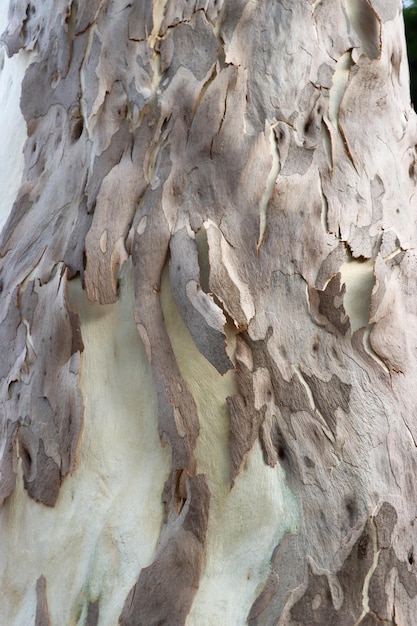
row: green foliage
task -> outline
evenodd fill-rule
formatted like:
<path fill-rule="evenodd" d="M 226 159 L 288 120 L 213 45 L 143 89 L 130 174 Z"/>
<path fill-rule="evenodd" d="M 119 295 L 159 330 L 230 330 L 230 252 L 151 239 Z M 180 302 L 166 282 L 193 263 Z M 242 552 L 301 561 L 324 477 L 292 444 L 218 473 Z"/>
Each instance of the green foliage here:
<path fill-rule="evenodd" d="M 404 16 L 408 55 L 410 71 L 411 93 L 411 100 L 417 110 L 417 2 L 416 0 L 410 4 L 403 11 Z"/>

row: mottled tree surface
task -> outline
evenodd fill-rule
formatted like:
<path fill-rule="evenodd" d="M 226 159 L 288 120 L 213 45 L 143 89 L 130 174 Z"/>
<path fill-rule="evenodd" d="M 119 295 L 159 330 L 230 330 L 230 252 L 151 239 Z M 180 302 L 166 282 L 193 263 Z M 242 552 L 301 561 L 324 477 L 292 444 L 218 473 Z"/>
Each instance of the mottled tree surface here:
<path fill-rule="evenodd" d="M 1 234 L 0 365 L 0 500 L 0 578 L 7 625 L 86 624 L 225 626 L 414 624 L 417 612 L 417 584 L 415 558 L 417 503 L 417 323 L 416 116 L 411 107 L 400 0 L 31 0 L 12 0 L 2 42 L 7 54 L 2 71 L 16 58 L 22 59 L 21 109 L 27 134 L 21 180 Z"/>

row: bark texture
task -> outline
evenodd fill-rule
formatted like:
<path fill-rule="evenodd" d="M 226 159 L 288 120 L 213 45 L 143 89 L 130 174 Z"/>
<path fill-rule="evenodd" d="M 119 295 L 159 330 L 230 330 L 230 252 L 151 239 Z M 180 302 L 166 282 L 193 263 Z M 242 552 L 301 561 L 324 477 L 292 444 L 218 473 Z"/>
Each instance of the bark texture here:
<path fill-rule="evenodd" d="M 416 116 L 411 107 L 400 0 L 194 0 L 128 2 L 124 0 L 17 0 L 10 3 L 9 25 L 0 38 L 8 55 L 30 54 L 22 84 L 21 109 L 27 128 L 22 182 L 1 235 L 0 366 L 1 412 L 0 485 L 2 533 L 10 532 L 16 511 L 34 504 L 21 504 L 21 481 L 31 499 L 62 512 L 64 544 L 73 514 L 68 496 L 83 479 L 99 508 L 106 493 L 106 559 L 115 551 L 115 572 L 132 563 L 121 585 L 92 574 L 92 561 L 73 578 L 64 623 L 143 625 L 249 624 L 258 626 L 316 624 L 413 624 L 417 608 L 417 583 L 415 562 L 417 501 L 416 339 Z M 165 510 L 154 514 L 147 555 L 136 558 L 124 550 L 123 522 L 111 522 L 111 511 L 119 505 L 104 451 L 97 448 L 90 427 L 99 412 L 92 381 L 115 391 L 111 362 L 140 370 L 150 409 L 122 397 L 109 414 L 116 443 L 125 410 L 144 442 L 154 425 L 171 454 L 170 465 L 155 444 L 140 475 L 136 506 L 148 492 Z M 61 623 L 49 592 L 53 547 L 34 575 L 32 601 L 36 624 Z M 99 496 L 83 473 L 96 453 L 101 459 Z M 26 614 L 26 603 L 10 599 L 9 623 Z M 229 567 L 240 570 L 237 585 L 221 576 Z M 91 444 L 75 467 L 84 436 Z M 99 544 L 101 518 L 90 531 Z M 101 363 L 93 356 L 109 345 Z M 9 574 L 7 553 L 3 560 L 3 577 Z M 120 469 L 117 494 L 125 489 Z M 54 513 L 40 513 L 51 525 Z M 132 333 L 133 319 L 142 345 Z"/>

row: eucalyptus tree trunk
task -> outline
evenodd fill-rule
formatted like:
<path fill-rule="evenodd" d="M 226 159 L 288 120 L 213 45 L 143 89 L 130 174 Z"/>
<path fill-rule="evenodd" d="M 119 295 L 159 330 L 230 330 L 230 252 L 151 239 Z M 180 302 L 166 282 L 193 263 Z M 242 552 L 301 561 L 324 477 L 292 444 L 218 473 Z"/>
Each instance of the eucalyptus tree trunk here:
<path fill-rule="evenodd" d="M 2 625 L 228 626 L 413 624 L 417 613 L 416 544 L 417 492 L 417 343 L 416 116 L 411 107 L 400 0 L 77 0 L 11 0 L 0 7 L 4 51 L 0 75 L 1 163 L 0 438 L 0 572 Z"/>

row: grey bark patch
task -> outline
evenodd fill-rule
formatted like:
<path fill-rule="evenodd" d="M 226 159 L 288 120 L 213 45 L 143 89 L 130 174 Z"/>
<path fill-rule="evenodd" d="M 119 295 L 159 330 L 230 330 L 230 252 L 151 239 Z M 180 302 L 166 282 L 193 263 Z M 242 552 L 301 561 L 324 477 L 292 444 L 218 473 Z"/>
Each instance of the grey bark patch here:
<path fill-rule="evenodd" d="M 85 626 L 97 626 L 99 622 L 99 601 L 95 601 L 97 602 L 90 602 L 88 605 L 87 615 L 86 619 Z"/>
<path fill-rule="evenodd" d="M 248 622 L 250 626 L 254 626 L 259 623 L 258 619 L 261 615 L 263 611 L 268 605 L 272 598 L 277 592 L 279 585 L 279 578 L 276 572 L 272 570 L 268 577 L 267 581 L 264 586 L 261 593 L 252 606 L 248 616 Z"/>
<path fill-rule="evenodd" d="M 21 321 L 19 310 L 16 305 L 18 298 L 18 289 L 16 288 L 8 297 L 3 295 L 2 301 L 0 325 L 0 337 L 1 345 L 6 345 L 11 339 L 13 343 L 12 349 L 7 353 L 3 357 L 0 361 L 0 380 L 7 380 L 9 385 L 13 383 L 18 377 L 18 373 L 24 357 L 26 345 L 26 334 L 25 329 Z"/>
<path fill-rule="evenodd" d="M 244 363 L 238 361 L 236 382 L 240 393 L 227 398 L 227 404 L 230 415 L 230 439 L 231 469 L 230 478 L 232 487 L 237 476 L 242 469 L 247 456 L 258 436 L 260 427 L 264 419 L 265 406 L 260 411 L 255 409 L 254 394 L 251 373 Z"/>
<path fill-rule="evenodd" d="M 199 11 L 194 14 L 189 22 L 180 24 L 170 32 L 169 36 L 161 41 L 159 48 L 161 56 L 161 69 L 169 79 L 176 75 L 180 67 L 186 68 L 192 72 L 198 80 L 202 80 L 207 74 L 215 63 L 217 59 L 216 54 L 218 43 L 212 29 L 202 11 Z"/>
<path fill-rule="evenodd" d="M 343 296 L 345 292 L 345 286 L 341 284 L 341 276 L 338 272 L 327 284 L 324 290 L 309 289 L 309 297 L 310 311 L 315 322 L 321 326 L 324 326 L 329 332 L 345 334 L 350 327 L 350 323 L 345 311 L 343 304 Z"/>
<path fill-rule="evenodd" d="M 316 406 L 325 419 L 331 431 L 336 435 L 336 424 L 337 420 L 336 413 L 336 409 L 341 408 L 346 414 L 349 410 L 349 405 L 351 385 L 343 383 L 340 379 L 333 375 L 329 382 L 325 382 L 314 376 L 309 377 L 307 374 L 303 374 L 312 393 L 314 400 Z"/>
<path fill-rule="evenodd" d="M 170 234 L 165 217 L 161 212 L 152 211 L 153 200 L 160 197 L 161 193 L 159 189 L 153 194 L 149 195 L 143 209 L 142 219 L 146 217 L 146 226 L 144 230 L 136 228 L 134 238 L 132 254 L 135 285 L 135 318 L 141 338 L 146 346 L 154 375 L 157 391 L 159 416 L 158 428 L 161 439 L 171 442 L 174 470 L 188 470 L 191 476 L 194 472 L 194 449 L 199 430 L 199 424 L 195 402 L 184 381 L 177 365 L 164 322 L 160 298 L 161 280 L 167 257 Z"/>
<path fill-rule="evenodd" d="M 337 273 L 342 265 L 345 261 L 346 255 L 345 247 L 341 241 L 338 246 L 333 250 L 329 254 L 320 266 L 315 283 L 315 288 L 323 291 L 328 283 L 329 279 Z"/>
<path fill-rule="evenodd" d="M 324 572 L 322 573 L 314 572 L 310 564 L 308 568 L 308 580 L 306 589 L 300 599 L 296 601 L 289 611 L 294 624 L 308 623 L 317 625 L 331 623 L 355 623 L 362 611 L 362 589 L 368 572 L 374 557 L 372 543 L 372 534 L 371 523 L 367 524 L 344 563 L 342 568 L 337 574 L 337 581 L 341 588 L 341 603 L 336 601 L 328 575 Z"/>
<path fill-rule="evenodd" d="M 129 593 L 119 620 L 122 626 L 149 626 L 166 623 L 176 626 L 184 625 L 197 589 L 203 563 L 204 546 L 207 529 L 210 494 L 206 477 L 201 474 L 188 479 L 188 496 L 175 528 L 163 530 L 157 557 L 151 565 L 142 569 L 138 581 Z"/>
<path fill-rule="evenodd" d="M 241 293 L 237 284 L 231 277 L 228 269 L 227 250 L 230 246 L 225 240 L 220 230 L 210 225 L 207 231 L 209 250 L 210 273 L 209 284 L 211 291 L 216 294 L 223 304 L 225 309 L 239 327 L 246 328 L 250 320 L 248 315 L 243 308 Z"/>
<path fill-rule="evenodd" d="M 82 34 L 74 43 L 68 70 L 59 74 L 58 59 L 54 53 L 53 42 L 50 43 L 45 56 L 41 60 L 30 65 L 25 75 L 22 90 L 32 94 L 30 99 L 23 98 L 21 106 L 23 115 L 27 121 L 46 115 L 51 105 L 60 104 L 67 110 L 79 100 L 81 89 L 79 80 L 80 68 L 85 53 L 86 37 Z M 51 91 L 51 83 L 55 84 L 57 74 L 58 72 L 59 80 L 55 88 Z"/>
<path fill-rule="evenodd" d="M 65 264 L 68 269 L 68 279 L 70 280 L 79 275 L 83 280 L 84 274 L 85 233 L 87 233 L 91 225 L 92 216 L 87 211 L 85 200 L 82 200 L 78 209 L 78 214 L 75 219 L 74 228 L 69 236 L 66 248 L 62 256 Z"/>
<path fill-rule="evenodd" d="M 87 62 L 84 71 L 84 78 L 87 88 L 83 92 L 83 96 L 87 118 L 91 115 L 94 102 L 96 98 L 99 86 L 99 78 L 97 74 L 97 70 L 99 63 L 102 46 L 100 38 L 97 32 L 93 33 L 91 44 L 88 51 Z"/>
<path fill-rule="evenodd" d="M 3 254 L 7 253 L 9 247 L 7 243 L 8 238 L 13 231 L 17 226 L 20 220 L 24 219 L 24 218 L 30 210 L 33 204 L 33 201 L 30 197 L 30 193 L 23 193 L 18 198 L 14 204 L 13 209 L 1 233 L 1 244 L 4 251 Z"/>
<path fill-rule="evenodd" d="M 37 449 L 29 445 L 22 434 L 20 429 L 18 441 L 19 443 L 19 452 L 22 459 L 24 484 L 30 497 L 37 501 L 49 506 L 54 506 L 57 498 L 61 481 L 60 469 L 53 459 L 45 453 L 44 445 L 42 440 L 39 441 Z"/>
<path fill-rule="evenodd" d="M 205 294 L 201 289 L 197 247 L 195 242 L 187 233 L 186 226 L 176 231 L 170 240 L 171 257 L 170 262 L 170 279 L 174 298 L 184 321 L 199 350 L 220 373 L 224 373 L 233 366 L 226 353 L 225 335 L 223 330 L 226 320 L 221 310 L 209 295 Z"/>
<path fill-rule="evenodd" d="M 88 172 L 87 187 L 87 208 L 89 212 L 94 210 L 97 197 L 103 181 L 115 165 L 119 163 L 125 151 L 131 149 L 131 135 L 128 122 L 124 122 L 112 136 L 109 146 L 99 155 L 95 157 L 92 165 Z"/>
<path fill-rule="evenodd" d="M 290 176 L 296 174 L 302 175 L 306 173 L 312 163 L 313 153 L 308 151 L 293 144 L 291 144 L 285 161 L 280 173 L 283 176 Z"/>
<path fill-rule="evenodd" d="M 4 418 L 9 434 L 3 462 L 7 464 L 3 479 L 6 496 L 11 484 L 11 473 L 14 461 L 11 443 L 13 436 L 12 423 L 18 424 L 17 438 L 23 463 L 24 484 L 32 498 L 52 507 L 56 501 L 62 478 L 75 467 L 76 451 L 81 427 L 83 410 L 81 396 L 77 386 L 78 376 L 78 353 L 83 349 L 78 316 L 73 312 L 69 312 L 66 301 L 66 279 L 58 267 L 55 274 L 48 282 L 41 285 L 39 281 L 30 281 L 19 295 L 21 326 L 26 329 L 26 346 L 19 371 L 14 374 L 4 403 L 5 413 Z"/>
<path fill-rule="evenodd" d="M 95 210 L 91 226 L 85 240 L 86 269 L 85 274 L 85 286 L 88 296 L 91 301 L 97 300 L 103 304 L 115 302 L 118 294 L 118 281 L 123 266 L 128 257 L 126 242 L 139 199 L 146 189 L 143 181 L 136 174 L 144 156 L 140 150 L 126 151 L 118 164 L 113 167 L 103 180 L 97 197 Z"/>
<path fill-rule="evenodd" d="M 297 602 L 291 609 L 290 616 L 291 614 L 292 624 L 311 624 L 311 626 L 318 626 L 321 624 L 326 624 L 337 623 L 338 615 L 333 605 L 329 582 L 327 576 L 323 574 L 321 575 L 314 574 L 309 567 L 308 578 L 308 585 L 307 590 L 300 601 Z"/>
<path fill-rule="evenodd" d="M 46 592 L 46 579 L 42 574 L 38 579 L 36 583 L 36 605 L 35 626 L 50 626 L 50 622 L 48 608 Z"/>
<path fill-rule="evenodd" d="M 97 14 L 102 0 L 90 0 L 87 2 L 81 2 L 78 8 L 76 20 L 76 33 L 79 34 L 83 32 L 92 24 Z"/>
<path fill-rule="evenodd" d="M 397 573 L 399 581 L 404 588 L 409 597 L 413 598 L 417 596 L 417 579 L 415 573 L 410 566 L 407 554 L 403 554 L 399 559 L 393 547 L 393 534 L 398 518 L 395 508 L 389 502 L 384 502 L 381 506 L 375 518 L 375 522 L 377 537 L 377 546 L 380 551 L 378 558 L 378 563 L 372 576 L 369 583 L 369 607 L 379 618 L 387 620 L 392 619 L 392 615 L 388 612 L 387 608 L 389 605 L 389 584 L 388 580 L 394 567 Z"/>
<path fill-rule="evenodd" d="M 332 623 L 349 624 L 354 623 L 360 618 L 360 623 L 370 624 L 383 622 L 390 623 L 393 619 L 393 614 L 387 611 L 389 600 L 387 596 L 389 587 L 388 578 L 395 567 L 400 579 L 410 597 L 415 597 L 417 593 L 417 584 L 415 575 L 410 572 L 405 562 L 399 560 L 392 547 L 392 535 L 397 519 L 395 508 L 389 502 L 383 502 L 376 516 L 369 518 L 337 573 L 335 578 L 330 578 L 328 572 L 318 570 L 310 564 L 308 568 L 308 578 L 296 592 L 296 598 L 287 614 L 289 619 L 286 623 L 295 624 L 323 624 Z M 364 590 L 370 572 L 368 605 L 362 604 L 362 590 Z"/>
<path fill-rule="evenodd" d="M 153 26 L 153 21 L 152 8 L 151 4 L 145 3 L 135 3 L 131 5 L 128 28 L 128 34 L 129 38 L 139 41 L 144 40 L 151 34 Z"/>
<path fill-rule="evenodd" d="M 161 36 L 165 34 L 167 30 L 173 27 L 176 27 L 183 22 L 189 22 L 197 12 L 204 11 L 211 22 L 215 22 L 218 15 L 221 10 L 222 4 L 216 0 L 198 0 L 191 2 L 184 3 L 183 0 L 173 0 L 165 5 L 163 15 L 158 33 Z"/>
<path fill-rule="evenodd" d="M 0 458 L 0 506 L 11 493 L 14 489 L 16 481 L 15 464 L 16 455 L 15 450 L 15 444 L 17 432 L 17 424 L 10 420 L 2 422 L 2 440 L 3 452 Z"/>

